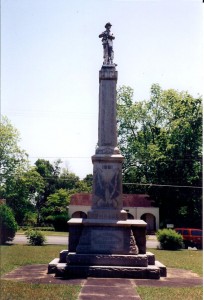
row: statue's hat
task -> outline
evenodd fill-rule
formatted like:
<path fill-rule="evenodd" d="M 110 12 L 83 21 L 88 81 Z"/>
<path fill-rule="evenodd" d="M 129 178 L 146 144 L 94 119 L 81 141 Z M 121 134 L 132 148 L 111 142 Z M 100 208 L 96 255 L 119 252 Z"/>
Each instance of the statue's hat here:
<path fill-rule="evenodd" d="M 109 21 L 107 24 L 106 22 L 105 28 L 109 27 L 107 26 L 112 26 L 112 25 Z"/>

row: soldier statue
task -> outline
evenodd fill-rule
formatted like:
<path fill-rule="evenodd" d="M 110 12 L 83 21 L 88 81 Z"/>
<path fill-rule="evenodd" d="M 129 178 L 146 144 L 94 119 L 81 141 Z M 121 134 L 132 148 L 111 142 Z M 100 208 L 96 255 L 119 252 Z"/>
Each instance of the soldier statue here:
<path fill-rule="evenodd" d="M 113 47 L 113 39 L 115 39 L 115 37 L 113 35 L 110 30 L 112 25 L 108 22 L 105 26 L 106 30 L 99 35 L 99 38 L 102 38 L 103 50 L 104 48 L 103 59 L 104 57 L 103 65 L 112 65 L 113 63 L 114 54 Z"/>

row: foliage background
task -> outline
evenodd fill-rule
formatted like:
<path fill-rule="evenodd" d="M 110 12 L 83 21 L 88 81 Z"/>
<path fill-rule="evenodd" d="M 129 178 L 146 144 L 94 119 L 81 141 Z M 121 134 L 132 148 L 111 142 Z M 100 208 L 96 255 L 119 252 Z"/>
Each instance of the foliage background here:
<path fill-rule="evenodd" d="M 176 225 L 202 227 L 202 188 L 202 101 L 201 97 L 194 98 L 187 92 L 180 92 L 171 89 L 167 90 L 163 90 L 158 84 L 153 84 L 151 88 L 150 99 L 143 101 L 134 101 L 133 98 L 134 93 L 132 88 L 123 85 L 118 91 L 118 123 L 119 145 L 125 160 L 123 167 L 124 192 L 129 193 L 149 193 L 156 203 L 154 204 L 160 208 L 161 221 L 164 228 L 168 222 Z"/>
<path fill-rule="evenodd" d="M 125 158 L 123 166 L 123 193 L 148 193 L 154 201 L 154 205 L 160 208 L 161 227 L 166 227 L 166 223 L 172 223 L 176 226 L 202 227 L 202 100 L 200 96 L 195 98 L 187 92 L 180 92 L 172 89 L 164 90 L 157 84 L 152 84 L 148 100 L 134 100 L 134 92 L 131 87 L 123 86 L 118 89 L 117 98 L 117 110 L 118 140 L 121 151 Z M 0 132 L 0 159 L 1 163 L 0 182 L 0 198 L 5 199 L 7 204 L 12 210 L 18 225 L 41 226 L 53 226 L 58 230 L 67 230 L 66 225 L 68 217 L 67 207 L 70 202 L 71 195 L 80 192 L 91 192 L 93 176 L 89 174 L 82 180 L 67 168 L 61 168 L 62 161 L 59 159 L 52 163 L 48 160 L 38 158 L 33 167 L 29 165 L 27 152 L 19 148 L 20 134 L 4 116 L 1 121 Z"/>

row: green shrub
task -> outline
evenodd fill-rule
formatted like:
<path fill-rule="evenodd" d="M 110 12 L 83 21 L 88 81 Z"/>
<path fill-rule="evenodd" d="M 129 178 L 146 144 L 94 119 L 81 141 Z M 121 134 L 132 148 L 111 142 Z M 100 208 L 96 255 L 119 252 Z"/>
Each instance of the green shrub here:
<path fill-rule="evenodd" d="M 33 245 L 34 246 L 39 246 L 43 245 L 46 241 L 45 235 L 41 232 L 37 230 L 29 230 L 24 234 L 26 235 L 29 242 L 29 244 Z"/>
<path fill-rule="evenodd" d="M 183 239 L 182 235 L 181 235 L 174 230 L 170 229 L 160 229 L 162 230 L 158 230 L 156 234 L 157 238 L 160 243 L 161 248 L 165 250 L 177 250 L 182 248 L 183 246 Z"/>
<path fill-rule="evenodd" d="M 26 211 L 23 221 L 24 226 L 35 226 L 37 223 L 37 213 L 32 212 L 28 211 L 27 213 Z"/>
<path fill-rule="evenodd" d="M 60 214 L 62 215 L 58 215 L 54 216 L 53 225 L 55 229 L 55 231 L 63 231 L 67 232 L 68 231 L 68 227 L 67 223 L 68 219 L 67 214 Z"/>
<path fill-rule="evenodd" d="M 17 230 L 17 224 L 15 220 L 14 215 L 11 209 L 5 204 L 1 204 L 0 207 L 0 244 L 4 244 L 8 241 L 12 241 L 14 237 Z"/>

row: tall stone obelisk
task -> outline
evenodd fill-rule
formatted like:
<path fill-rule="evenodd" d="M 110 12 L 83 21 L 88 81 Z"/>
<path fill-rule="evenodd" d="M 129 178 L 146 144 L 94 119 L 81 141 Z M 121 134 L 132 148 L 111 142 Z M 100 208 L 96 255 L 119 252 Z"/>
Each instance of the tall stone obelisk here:
<path fill-rule="evenodd" d="M 122 167 L 123 157 L 117 147 L 117 135 L 116 112 L 116 88 L 118 73 L 116 70 L 116 66 L 113 62 L 113 58 L 114 54 L 113 49 L 113 39 L 116 39 L 111 32 L 111 24 L 107 23 L 105 26 L 106 30 L 99 35 L 102 40 L 104 51 L 104 59 L 102 67 L 99 73 L 99 106 L 98 129 L 98 147 L 95 154 L 92 158 L 93 166 L 94 164 L 93 177 L 93 191 L 92 210 L 87 217 L 99 219 L 119 219 L 127 220 L 127 214 L 125 211 L 121 211 L 122 207 Z"/>
<path fill-rule="evenodd" d="M 92 209 L 88 216 L 91 218 L 126 219 L 125 212 L 121 213 L 122 205 L 122 167 L 123 157 L 120 153 L 117 147 L 116 104 L 116 93 L 117 73 L 115 65 L 103 65 L 99 73 L 99 80 L 100 84 L 99 89 L 99 108 L 98 131 L 98 146 L 94 156 L 92 156 L 92 161 L 94 166 L 93 175 L 93 192 Z"/>
<path fill-rule="evenodd" d="M 91 209 L 88 213 L 87 219 L 77 218 L 73 218 L 68 221 L 69 229 L 68 250 L 60 251 L 60 259 L 54 259 L 48 266 L 48 272 L 60 277 L 113 277 L 158 279 L 162 276 L 166 276 L 166 267 L 155 261 L 153 253 L 146 253 L 146 223 L 142 220 L 131 220 L 127 219 L 127 212 L 122 209 L 123 205 L 122 200 L 122 166 L 123 158 L 117 146 L 116 105 L 116 91 L 117 75 L 116 66 L 113 62 L 113 42 L 114 36 L 110 33 L 111 23 L 105 25 L 106 30 L 99 35 L 102 40 L 104 51 L 104 59 L 103 64 L 99 73 L 99 108 L 98 131 L 98 146 L 92 158 L 93 166 L 93 192 Z"/>
<path fill-rule="evenodd" d="M 122 209 L 123 205 L 122 200 L 122 167 L 123 157 L 117 147 L 116 101 L 116 86 L 118 74 L 116 70 L 116 66 L 113 62 L 113 48 L 112 41 L 114 38 L 110 31 L 111 23 L 105 25 L 106 31 L 99 35 L 102 39 L 104 50 L 104 61 L 101 69 L 99 72 L 99 107 L 98 130 L 98 146 L 95 153 L 92 157 L 93 167 L 93 186 L 92 205 L 91 209 L 88 213 L 88 219 L 83 221 L 84 227 L 77 249 L 77 253 L 132 254 L 137 254 L 138 250 L 130 223 L 121 226 L 116 222 L 121 221 L 127 221 L 127 212 Z"/>

